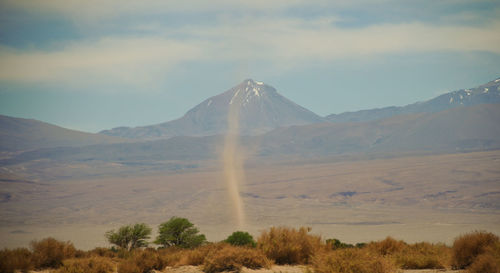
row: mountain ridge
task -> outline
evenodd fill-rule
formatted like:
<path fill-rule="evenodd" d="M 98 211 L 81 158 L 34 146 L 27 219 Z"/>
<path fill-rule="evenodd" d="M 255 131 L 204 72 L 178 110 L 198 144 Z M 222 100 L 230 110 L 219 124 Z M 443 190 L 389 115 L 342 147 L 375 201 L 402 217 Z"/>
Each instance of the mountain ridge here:
<path fill-rule="evenodd" d="M 471 106 L 479 104 L 483 104 L 500 103 L 500 77 L 489 82 L 473 88 L 467 89 L 461 89 L 443 94 L 426 101 L 409 104 L 405 106 L 393 106 L 371 109 L 367 109 L 356 111 L 351 111 L 338 114 L 330 114 L 324 118 L 331 122 L 358 122 L 374 120 L 391 117 L 397 115 L 416 113 L 430 113 L 437 112 L 456 107 L 467 106 Z"/>
<path fill-rule="evenodd" d="M 186 112 L 181 118 L 159 124 L 132 128 L 122 127 L 101 131 L 100 134 L 139 139 L 150 139 L 165 138 L 182 135 L 195 136 L 217 135 L 226 133 L 228 129 L 228 117 L 235 114 L 229 111 L 235 107 L 239 118 L 239 132 L 244 135 L 253 135 L 263 133 L 279 127 L 284 127 L 292 125 L 300 125 L 325 121 L 323 118 L 279 94 L 275 88 L 262 82 L 248 79 L 222 93 L 208 98 Z"/>
<path fill-rule="evenodd" d="M 397 116 L 377 121 L 345 123 L 322 123 L 278 128 L 263 135 L 240 137 L 241 145 L 256 158 L 264 157 L 283 158 L 297 157 L 312 158 L 335 155 L 346 155 L 360 153 L 390 155 L 418 153 L 451 153 L 500 149 L 500 109 L 497 105 L 485 104 L 450 109 L 435 113 L 420 113 Z M 223 135 L 194 137 L 190 136 L 180 136 L 166 139 L 127 143 L 103 144 L 81 147 L 67 147 L 44 149 L 22 153 L 9 159 L 0 161 L 4 166 L 46 158 L 62 162 L 117 162 L 121 164 L 149 165 L 153 162 L 169 160 L 177 161 L 192 160 L 213 160 L 218 158 L 224 139 Z"/>
<path fill-rule="evenodd" d="M 122 142 L 127 140 L 114 137 L 78 131 L 65 128 L 38 120 L 13 117 L 0 115 L 0 151 L 7 152 L 34 150 L 45 148 L 50 148 L 62 146 L 82 146 L 96 144 L 106 144 Z"/>

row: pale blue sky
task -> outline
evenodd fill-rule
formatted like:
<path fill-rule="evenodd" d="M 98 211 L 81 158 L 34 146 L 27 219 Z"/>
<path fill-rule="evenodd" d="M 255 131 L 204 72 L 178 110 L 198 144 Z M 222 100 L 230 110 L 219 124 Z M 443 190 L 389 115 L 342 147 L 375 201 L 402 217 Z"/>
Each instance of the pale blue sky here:
<path fill-rule="evenodd" d="M 226 90 L 249 77 L 272 85 L 283 95 L 320 115 L 395 105 L 403 105 L 431 98 L 444 92 L 475 86 L 500 77 L 500 1 L 444 0 L 440 1 L 380 0 L 367 1 L 287 0 L 256 0 L 250 1 L 222 0 L 204 1 L 200 0 L 170 1 L 151 0 L 135 1 L 0 0 L 0 114 L 37 119 L 69 128 L 93 132 L 119 126 L 133 126 L 154 124 L 177 118 L 201 101 Z"/>

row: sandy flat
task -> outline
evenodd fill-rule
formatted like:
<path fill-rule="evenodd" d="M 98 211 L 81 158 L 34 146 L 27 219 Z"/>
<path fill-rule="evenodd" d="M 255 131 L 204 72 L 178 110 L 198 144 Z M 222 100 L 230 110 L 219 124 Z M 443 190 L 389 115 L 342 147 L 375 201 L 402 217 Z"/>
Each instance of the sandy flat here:
<path fill-rule="evenodd" d="M 308 268 L 304 266 L 275 265 L 268 269 L 264 269 L 254 270 L 246 268 L 243 268 L 241 272 L 244 273 L 301 273 L 308 272 Z M 156 271 L 156 273 L 203 273 L 199 267 L 193 266 L 182 266 L 178 267 L 168 267 L 162 271 Z M 456 273 L 465 272 L 462 270 L 443 270 L 429 269 L 427 270 L 398 270 L 397 273 Z"/>

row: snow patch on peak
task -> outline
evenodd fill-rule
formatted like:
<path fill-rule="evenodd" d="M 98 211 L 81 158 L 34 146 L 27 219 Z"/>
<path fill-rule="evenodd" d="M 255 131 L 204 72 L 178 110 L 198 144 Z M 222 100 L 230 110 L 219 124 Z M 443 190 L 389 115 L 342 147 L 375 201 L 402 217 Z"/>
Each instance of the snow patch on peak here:
<path fill-rule="evenodd" d="M 499 79 L 497 79 L 493 82 L 500 82 L 500 77 Z"/>
<path fill-rule="evenodd" d="M 253 88 L 254 93 L 255 95 L 260 97 L 260 92 L 259 94 L 260 88 Z"/>
<path fill-rule="evenodd" d="M 265 83 L 258 81 L 256 81 L 256 84 L 258 85 L 262 85 Z"/>

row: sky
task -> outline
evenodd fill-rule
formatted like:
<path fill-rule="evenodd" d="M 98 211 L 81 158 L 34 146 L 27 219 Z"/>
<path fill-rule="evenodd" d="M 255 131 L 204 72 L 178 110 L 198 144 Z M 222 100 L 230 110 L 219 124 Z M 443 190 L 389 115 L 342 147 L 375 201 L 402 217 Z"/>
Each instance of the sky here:
<path fill-rule="evenodd" d="M 500 76 L 500 1 L 496 0 L 363 0 L 359 1 L 297 0 L 185 0 L 181 1 L 163 0 L 89 0 L 83 1 L 61 0 L 0 0 L 0 114 L 40 120 L 68 128 L 90 132 L 122 126 L 136 126 L 156 124 L 181 117 L 184 113 L 205 99 L 225 91 L 248 78 L 264 82 L 276 88 L 282 95 L 320 115 L 395 105 L 399 106 L 430 99 L 442 93 L 483 84 Z"/>

